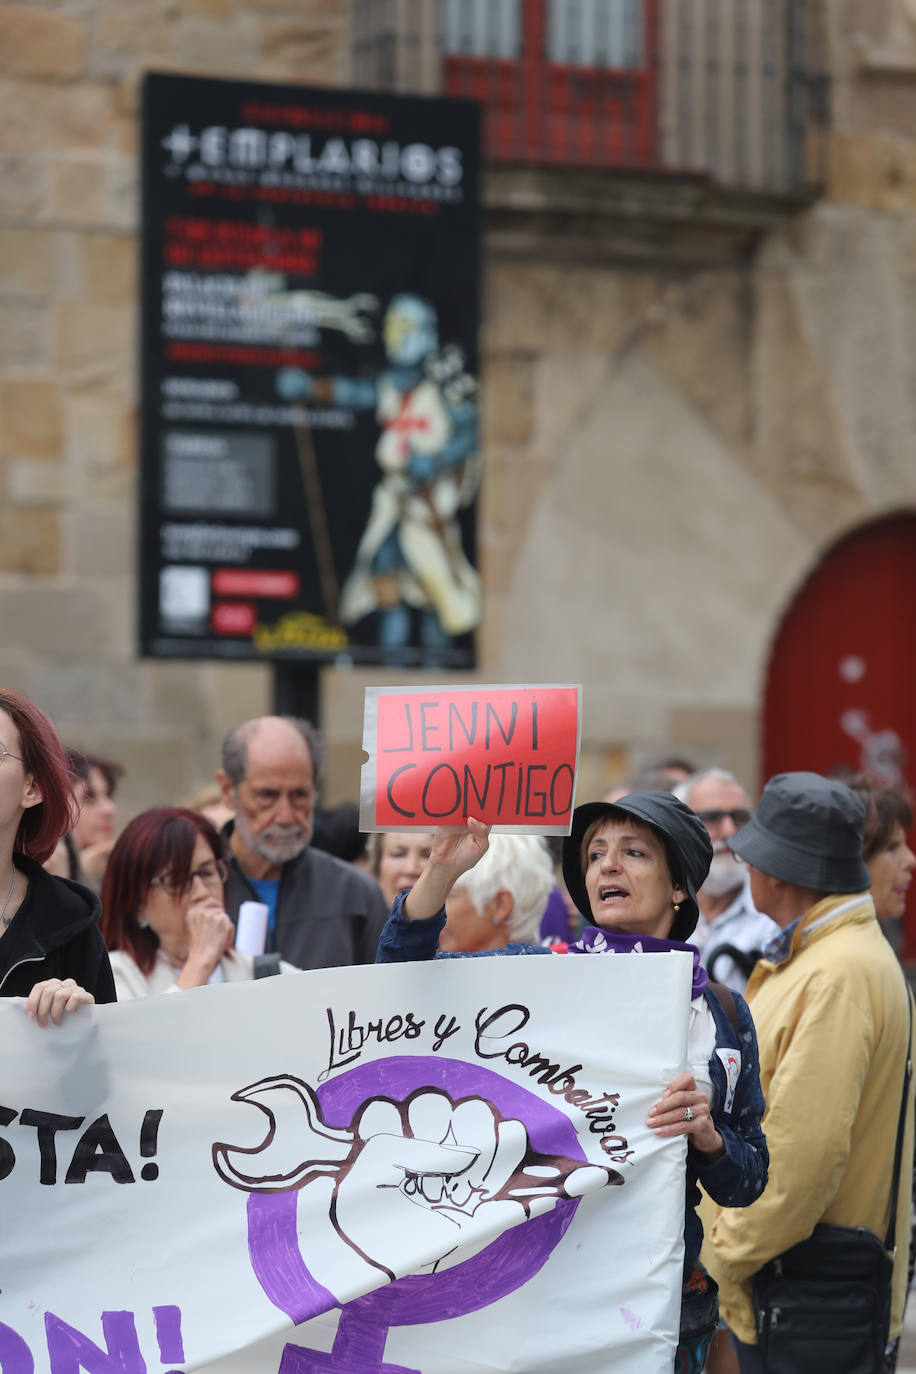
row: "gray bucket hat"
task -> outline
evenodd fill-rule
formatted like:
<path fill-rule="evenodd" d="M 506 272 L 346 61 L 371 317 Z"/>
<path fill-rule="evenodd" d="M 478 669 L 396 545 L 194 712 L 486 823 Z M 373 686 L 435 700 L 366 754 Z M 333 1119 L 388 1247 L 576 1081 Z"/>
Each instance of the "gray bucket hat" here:
<path fill-rule="evenodd" d="M 812 772 L 801 771 L 775 775 L 765 786 L 758 807 L 750 821 L 726 841 L 728 845 L 739 857 L 768 875 L 817 893 L 856 893 L 870 888 L 871 876 L 862 856 L 865 809 L 859 797 L 847 785 Z"/>
<path fill-rule="evenodd" d="M 570 835 L 564 839 L 562 865 L 565 884 L 580 913 L 590 922 L 592 917 L 581 861 L 581 847 L 587 831 L 593 822 L 604 817 L 618 819 L 628 815 L 644 822 L 659 834 L 665 846 L 669 870 L 688 894 L 688 899 L 681 903 L 670 932 L 670 939 L 686 942 L 695 929 L 699 913 L 695 895 L 706 877 L 714 852 L 705 826 L 693 811 L 669 792 L 654 789 L 635 792 L 620 798 L 613 803 L 597 802 L 580 805 L 574 810 Z"/>

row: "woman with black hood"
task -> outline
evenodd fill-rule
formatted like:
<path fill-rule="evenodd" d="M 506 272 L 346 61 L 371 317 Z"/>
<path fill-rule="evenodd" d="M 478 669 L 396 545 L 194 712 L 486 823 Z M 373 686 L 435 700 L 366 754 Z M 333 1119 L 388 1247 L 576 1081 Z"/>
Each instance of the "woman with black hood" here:
<path fill-rule="evenodd" d="M 0 689 L 0 996 L 26 998 L 26 1012 L 41 1024 L 60 1024 L 64 1015 L 87 1003 L 116 1001 L 110 962 L 98 927 L 100 908 L 98 897 L 80 884 L 50 875 L 42 866 L 71 824 L 72 791 L 66 756 L 52 723 L 34 704 L 12 689 Z"/>
<path fill-rule="evenodd" d="M 769 1157 L 760 1124 L 765 1104 L 760 1090 L 756 1038 L 750 1014 L 743 999 L 719 985 L 708 985 L 698 952 L 686 943 L 698 920 L 696 893 L 707 874 L 713 852 L 705 826 L 689 808 L 666 791 L 635 792 L 611 804 L 600 802 L 577 807 L 563 853 L 563 873 L 568 890 L 588 923 L 570 953 L 643 953 L 685 948 L 695 956 L 687 1048 L 689 1070 L 672 1080 L 646 1122 L 660 1137 L 687 1137 L 685 1250 L 680 1339 L 674 1366 L 676 1374 L 699 1374 L 717 1321 L 716 1285 L 699 1263 L 703 1229 L 697 1213 L 700 1183 L 713 1199 L 731 1207 L 749 1205 L 764 1191 Z M 467 830 L 438 832 L 425 870 L 412 889 L 399 893 L 379 944 L 378 962 L 433 958 L 445 918 L 445 899 L 460 875 L 474 866 L 488 846 L 488 827 L 469 818 Z M 540 946 L 518 944 L 491 951 L 500 954 L 550 953 Z"/>

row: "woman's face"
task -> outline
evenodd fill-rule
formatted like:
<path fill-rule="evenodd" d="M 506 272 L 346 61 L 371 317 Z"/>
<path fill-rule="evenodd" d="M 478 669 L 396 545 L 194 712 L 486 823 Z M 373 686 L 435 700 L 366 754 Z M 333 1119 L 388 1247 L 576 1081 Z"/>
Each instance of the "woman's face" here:
<path fill-rule="evenodd" d="M 156 875 L 148 890 L 145 902 L 137 914 L 139 919 L 145 919 L 158 938 L 167 955 L 180 959 L 186 958 L 188 939 L 187 914 L 192 900 L 206 893 L 217 900 L 222 900 L 223 884 L 215 855 L 205 839 L 198 834 L 192 855 L 190 886 L 183 891 L 175 889 L 170 881 L 172 873 L 167 869 Z"/>
<path fill-rule="evenodd" d="M 88 784 L 82 784 L 77 790 L 77 801 L 80 808 L 78 820 L 73 830 L 74 839 L 80 849 L 113 838 L 116 805 L 111 796 L 108 782 L 103 772 L 97 766 L 90 766 Z"/>
<path fill-rule="evenodd" d="M 434 836 L 430 834 L 410 834 L 388 833 L 383 836 L 378 878 L 386 903 L 390 906 L 401 889 L 412 886 L 419 877 L 429 857 Z"/>
<path fill-rule="evenodd" d="M 22 814 L 25 809 L 40 802 L 41 797 L 31 774 L 26 772 L 21 759 L 22 749 L 19 733 L 12 719 L 4 710 L 0 709 L 0 746 L 7 752 L 7 756 L 0 756 L 0 832 L 7 831 L 11 843 L 17 833 Z"/>
<path fill-rule="evenodd" d="M 593 920 L 598 926 L 608 930 L 667 938 L 674 918 L 673 903 L 686 900 L 686 894 L 673 886 L 663 843 L 649 827 L 629 818 L 608 818 L 593 835 L 586 854 L 585 883 Z"/>
<path fill-rule="evenodd" d="M 446 952 L 473 952 L 500 948 L 507 943 L 507 925 L 513 912 L 513 898 L 508 889 L 499 889 L 479 910 L 466 886 L 459 884 L 452 889 L 446 900 L 446 924 L 440 935 L 439 949 Z"/>
<path fill-rule="evenodd" d="M 916 856 L 908 846 L 902 826 L 897 824 L 892 832 L 888 845 L 869 860 L 868 865 L 871 876 L 871 889 L 877 915 L 880 921 L 900 917 L 904 914 L 907 894 L 913 871 L 916 866 Z"/>
<path fill-rule="evenodd" d="M 459 951 L 474 951 L 482 949 L 495 930 L 478 910 L 466 888 L 458 886 L 449 893 L 446 904 L 447 921 L 438 941 L 440 949 L 448 952 Z M 501 936 L 497 941 L 497 946 L 505 944 Z"/>

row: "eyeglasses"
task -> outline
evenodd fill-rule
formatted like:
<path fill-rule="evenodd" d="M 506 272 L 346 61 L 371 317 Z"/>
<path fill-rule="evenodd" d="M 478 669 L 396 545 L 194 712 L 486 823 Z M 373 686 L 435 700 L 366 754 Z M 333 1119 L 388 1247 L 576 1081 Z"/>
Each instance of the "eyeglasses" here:
<path fill-rule="evenodd" d="M 719 809 L 705 810 L 697 813 L 700 820 L 707 826 L 718 826 L 728 817 L 736 827 L 741 827 L 750 821 L 752 813 L 748 808 L 735 808 L 730 810 Z"/>
<path fill-rule="evenodd" d="M 171 897 L 178 897 L 190 890 L 196 878 L 200 879 L 206 887 L 221 888 L 228 876 L 227 866 L 221 859 L 206 862 L 190 872 L 185 883 L 176 880 L 169 874 L 159 875 L 152 880 L 150 885 L 159 887 Z"/>
<path fill-rule="evenodd" d="M 24 761 L 21 757 L 14 754 L 0 746 L 0 767 L 2 767 L 3 762 L 7 756 L 17 760 L 17 761 L 24 762 Z"/>

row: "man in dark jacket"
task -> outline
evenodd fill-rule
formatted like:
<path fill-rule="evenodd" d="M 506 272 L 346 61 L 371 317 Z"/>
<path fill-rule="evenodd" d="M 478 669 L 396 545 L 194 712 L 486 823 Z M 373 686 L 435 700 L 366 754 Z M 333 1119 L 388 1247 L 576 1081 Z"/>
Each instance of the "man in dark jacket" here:
<path fill-rule="evenodd" d="M 236 819 L 225 827 L 229 873 L 226 889 L 227 912 L 236 921 L 240 904 L 247 899 L 264 902 L 269 910 L 268 949 L 300 968 L 306 969 L 374 962 L 378 938 L 388 914 L 377 883 L 360 870 L 310 846 L 320 758 L 318 736 L 309 722 L 291 717 L 265 716 L 241 724 L 226 737 L 218 779 L 225 804 L 234 810 Z"/>

